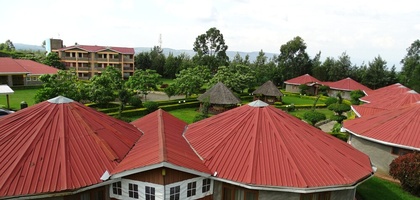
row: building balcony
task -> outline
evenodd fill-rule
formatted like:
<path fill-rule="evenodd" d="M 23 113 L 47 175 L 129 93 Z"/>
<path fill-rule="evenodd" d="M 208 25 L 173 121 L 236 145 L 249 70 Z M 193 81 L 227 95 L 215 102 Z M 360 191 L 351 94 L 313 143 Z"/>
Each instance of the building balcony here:
<path fill-rule="evenodd" d="M 130 70 L 133 71 L 134 69 L 134 67 L 124 67 L 124 69 L 123 67 L 124 71 Z"/>
<path fill-rule="evenodd" d="M 120 62 L 120 59 L 119 58 L 115 58 L 111 59 L 110 57 L 109 62 Z"/>
<path fill-rule="evenodd" d="M 78 60 L 81 61 L 89 61 L 89 58 L 87 57 L 79 57 Z"/>
<path fill-rule="evenodd" d="M 99 67 L 95 67 L 94 70 L 97 71 L 104 71 L 105 69 L 106 68 Z"/>
<path fill-rule="evenodd" d="M 102 62 L 106 62 L 109 60 L 106 58 L 96 58 L 96 61 Z"/>
<path fill-rule="evenodd" d="M 124 57 L 123 60 L 125 62 L 134 62 L 134 59 L 132 59 Z"/>
<path fill-rule="evenodd" d="M 64 67 L 68 70 L 75 71 L 76 69 L 76 67 L 66 67 L 68 66 Z"/>
<path fill-rule="evenodd" d="M 90 71 L 90 67 L 78 67 L 78 71 Z"/>
<path fill-rule="evenodd" d="M 77 59 L 74 57 L 63 57 L 60 59 L 65 60 L 69 60 L 74 61 Z"/>

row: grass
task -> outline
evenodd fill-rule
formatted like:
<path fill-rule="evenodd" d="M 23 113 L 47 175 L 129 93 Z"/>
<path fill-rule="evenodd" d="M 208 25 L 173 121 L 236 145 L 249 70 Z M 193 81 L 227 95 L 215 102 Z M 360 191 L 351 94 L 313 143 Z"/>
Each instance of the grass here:
<path fill-rule="evenodd" d="M 14 94 L 9 94 L 10 109 L 15 110 L 19 110 L 20 108 L 20 104 L 23 100 L 24 101 L 30 106 L 35 104 L 34 98 L 38 88 L 34 89 L 14 89 Z M 0 107 L 4 107 L 7 108 L 7 100 L 6 95 L 0 95 Z"/>
<path fill-rule="evenodd" d="M 187 108 L 183 109 L 179 109 L 171 111 L 169 111 L 169 113 L 178 118 L 189 124 L 191 124 L 192 123 L 195 116 L 199 114 L 199 111 L 198 113 L 197 108 Z"/>
<path fill-rule="evenodd" d="M 296 110 L 288 113 L 300 119 L 303 119 L 303 116 L 305 112 L 309 111 L 310 110 L 303 109 L 301 110 Z M 334 112 L 330 110 L 326 109 L 316 109 L 317 112 L 323 113 L 325 114 L 327 119 L 329 119 L 333 114 L 334 116 Z"/>
<path fill-rule="evenodd" d="M 283 104 L 284 104 L 288 105 L 293 103 L 293 104 L 297 105 L 304 104 L 313 104 L 315 100 L 316 99 L 303 98 L 292 96 L 282 96 Z M 317 104 L 324 103 L 324 101 L 318 100 Z"/>
<path fill-rule="evenodd" d="M 395 183 L 376 177 L 372 177 L 357 187 L 357 193 L 361 196 L 363 200 L 374 200 L 378 199 L 385 200 L 419 200 L 420 198 L 412 195 L 405 191 L 403 191 L 399 185 Z"/>

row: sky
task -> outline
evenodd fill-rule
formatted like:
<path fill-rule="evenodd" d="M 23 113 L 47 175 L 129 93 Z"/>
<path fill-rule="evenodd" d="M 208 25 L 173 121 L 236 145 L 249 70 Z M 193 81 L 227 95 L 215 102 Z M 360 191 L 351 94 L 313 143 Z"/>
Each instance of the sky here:
<path fill-rule="evenodd" d="M 159 39 L 161 34 L 163 48 L 184 49 L 192 50 L 195 38 L 215 26 L 223 35 L 229 51 L 254 52 L 262 51 L 279 54 L 281 46 L 297 36 L 301 37 L 307 45 L 306 51 L 312 59 L 320 50 L 322 60 L 328 57 L 338 58 L 344 52 L 349 55 L 353 64 L 359 65 L 363 63 L 367 64 L 379 56 L 387 62 L 389 68 L 395 65 L 398 71 L 401 67 L 400 61 L 407 53 L 407 49 L 415 40 L 420 39 L 420 7 L 415 0 L 388 1 L 364 0 L 341 1 L 331 0 L 291 0 L 287 1 L 271 0 L 158 0 L 151 1 L 139 0 L 28 0 L 0 0 L 1 9 L 0 16 L 1 27 L 0 34 L 0 43 L 9 39 L 14 43 L 41 45 L 42 41 L 48 38 L 62 39 L 67 47 L 75 44 L 129 47 L 151 47 L 159 45 Z"/>

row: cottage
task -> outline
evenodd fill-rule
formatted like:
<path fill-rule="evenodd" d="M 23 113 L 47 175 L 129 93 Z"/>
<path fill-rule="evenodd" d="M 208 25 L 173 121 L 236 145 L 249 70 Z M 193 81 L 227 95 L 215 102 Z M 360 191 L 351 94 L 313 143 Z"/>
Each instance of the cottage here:
<path fill-rule="evenodd" d="M 259 87 L 254 91 L 253 90 L 254 100 L 255 100 L 259 99 L 269 104 L 273 104 L 276 102 L 282 102 L 282 98 L 283 94 L 280 91 L 274 84 L 272 81 L 268 81 Z"/>
<path fill-rule="evenodd" d="M 360 90 L 366 94 L 364 95 L 368 95 L 368 94 L 373 91 L 371 89 L 367 87 L 348 77 L 349 78 L 347 78 L 334 82 L 324 83 L 330 87 L 329 94 L 331 96 L 337 96 L 338 93 L 341 93 L 342 98 L 347 99 L 351 99 L 350 93 L 353 91 L 358 90 Z"/>
<path fill-rule="evenodd" d="M 234 93 L 221 82 L 219 82 L 216 84 L 208 90 L 203 94 L 198 97 L 198 99 L 201 103 L 200 108 L 204 102 L 208 102 L 210 104 L 209 111 L 209 112 L 217 114 L 225 111 L 237 106 L 240 102 L 241 102 L 239 98 L 234 95 Z"/>
<path fill-rule="evenodd" d="M 291 80 L 284 81 L 285 87 L 285 91 L 288 92 L 296 93 L 300 93 L 299 85 L 305 84 L 309 86 L 309 90 L 307 92 L 312 95 L 317 95 L 319 86 L 322 85 L 322 82 L 308 74 L 306 74 L 301 76 L 290 79 Z"/>

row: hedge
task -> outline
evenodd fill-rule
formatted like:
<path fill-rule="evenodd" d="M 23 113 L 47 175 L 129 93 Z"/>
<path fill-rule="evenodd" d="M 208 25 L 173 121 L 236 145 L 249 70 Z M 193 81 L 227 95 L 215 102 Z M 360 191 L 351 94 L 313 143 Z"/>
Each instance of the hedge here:
<path fill-rule="evenodd" d="M 192 102 L 180 103 L 175 104 L 160 106 L 158 107 L 161 108 L 163 110 L 168 111 L 177 110 L 175 109 L 192 108 L 198 108 L 200 104 L 200 102 L 196 101 Z"/>
<path fill-rule="evenodd" d="M 124 110 L 121 115 L 123 117 L 143 116 L 148 114 L 148 110 L 145 108 L 136 108 L 138 109 Z M 114 112 L 110 113 L 107 113 L 108 115 L 113 116 L 118 116 L 119 112 Z"/>
<path fill-rule="evenodd" d="M 314 104 L 303 104 L 299 105 L 294 105 L 295 109 L 311 109 L 313 105 Z M 279 106 L 275 105 L 276 108 L 279 108 L 283 110 L 287 110 L 287 106 L 291 106 L 289 105 L 281 105 Z M 326 104 L 316 104 L 316 106 L 314 107 L 319 108 L 325 108 L 327 107 Z"/>

